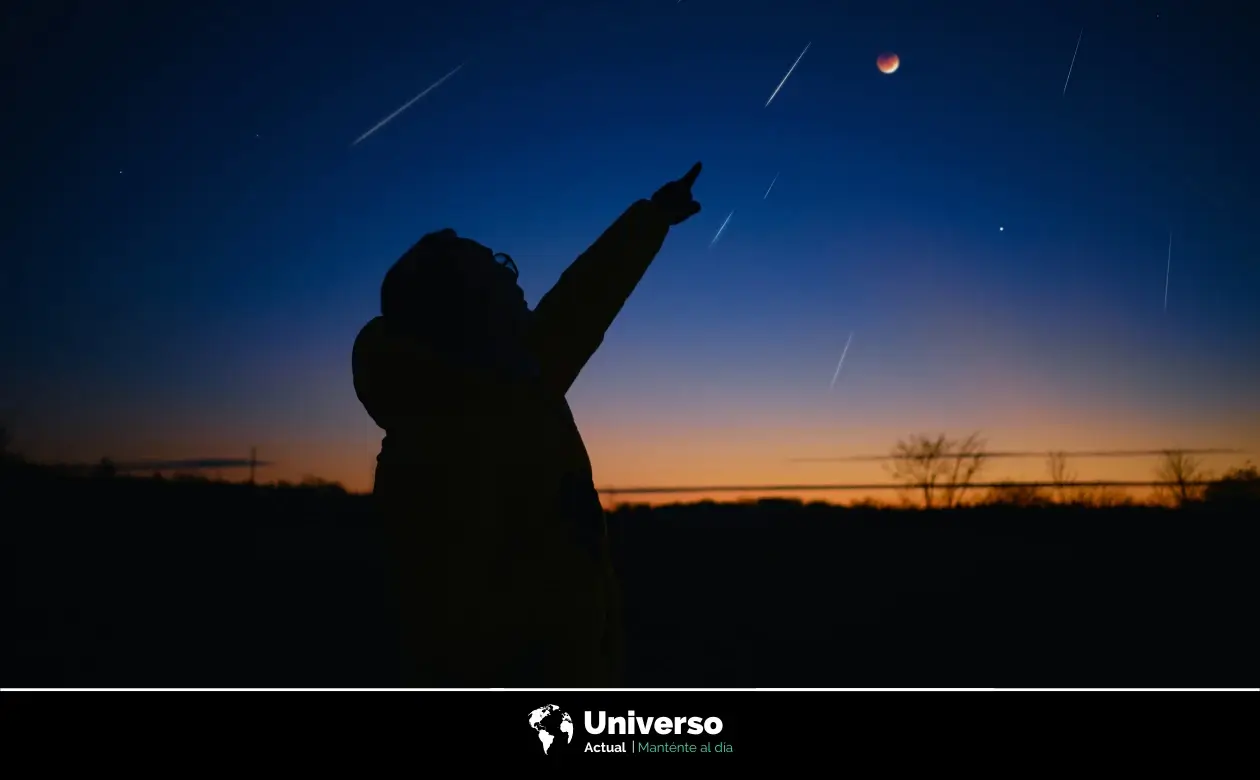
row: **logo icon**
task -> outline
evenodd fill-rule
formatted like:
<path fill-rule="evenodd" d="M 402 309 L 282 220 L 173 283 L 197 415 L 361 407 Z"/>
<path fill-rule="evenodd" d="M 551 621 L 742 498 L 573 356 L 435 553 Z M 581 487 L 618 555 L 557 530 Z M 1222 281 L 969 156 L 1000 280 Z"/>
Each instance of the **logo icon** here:
<path fill-rule="evenodd" d="M 561 710 L 555 704 L 547 704 L 532 711 L 529 715 L 529 724 L 537 733 L 542 745 L 544 754 L 549 754 L 552 746 L 559 735 L 568 734 L 564 744 L 571 743 L 574 732 L 573 722 L 569 714 Z"/>

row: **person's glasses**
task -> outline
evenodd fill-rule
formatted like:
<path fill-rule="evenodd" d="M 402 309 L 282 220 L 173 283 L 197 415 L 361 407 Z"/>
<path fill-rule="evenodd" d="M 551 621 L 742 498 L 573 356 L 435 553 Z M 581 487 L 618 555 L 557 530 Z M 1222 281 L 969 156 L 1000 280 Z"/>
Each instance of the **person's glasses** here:
<path fill-rule="evenodd" d="M 510 271 L 515 279 L 519 278 L 519 271 L 513 259 L 505 253 L 495 253 L 494 256 L 496 263 Z"/>

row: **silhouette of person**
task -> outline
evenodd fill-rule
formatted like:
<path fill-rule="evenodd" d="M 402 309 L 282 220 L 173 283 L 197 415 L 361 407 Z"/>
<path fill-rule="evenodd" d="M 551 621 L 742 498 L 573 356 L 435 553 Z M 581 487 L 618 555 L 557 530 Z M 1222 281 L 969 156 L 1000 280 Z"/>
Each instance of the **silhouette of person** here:
<path fill-rule="evenodd" d="M 527 307 L 512 259 L 447 229 L 424 236 L 389 269 L 381 288 L 381 314 L 361 329 L 353 348 L 354 385 L 358 399 L 385 435 L 377 462 L 374 495 L 386 525 L 402 615 L 402 673 L 406 687 L 609 687 L 618 684 L 623 654 L 618 584 L 611 568 L 603 509 L 593 483 L 591 464 L 565 396 L 664 243 L 668 231 L 701 210 L 690 191 L 702 168 L 698 162 L 687 174 L 630 206 L 566 271 L 532 311 Z"/>

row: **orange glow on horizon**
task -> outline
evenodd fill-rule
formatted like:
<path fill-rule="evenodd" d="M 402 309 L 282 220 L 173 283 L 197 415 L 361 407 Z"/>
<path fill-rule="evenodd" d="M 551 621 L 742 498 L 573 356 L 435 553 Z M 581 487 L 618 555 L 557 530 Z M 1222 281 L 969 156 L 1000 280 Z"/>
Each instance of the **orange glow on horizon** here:
<path fill-rule="evenodd" d="M 888 453 L 900 439 L 916 434 L 963 436 L 978 430 L 991 451 L 1161 450 L 1171 448 L 1230 448 L 1253 454 L 1204 456 L 1203 467 L 1218 475 L 1260 452 L 1260 420 L 1243 401 L 1179 409 L 1147 404 L 1123 379 L 1093 384 L 1089 395 L 992 336 L 984 349 L 970 348 L 964 379 L 900 373 L 870 354 L 878 345 L 854 343 L 867 350 L 861 370 L 842 377 L 834 393 L 827 390 L 831 364 L 820 373 L 816 387 L 803 387 L 787 370 L 763 372 L 752 386 L 671 363 L 654 375 L 670 377 L 652 384 L 634 377 L 658 363 L 606 360 L 576 385 L 568 398 L 591 459 L 597 488 L 741 485 L 866 484 L 892 481 L 880 462 L 800 463 L 792 459 Z M 339 482 L 352 492 L 369 492 L 383 433 L 369 421 L 341 375 L 318 378 L 331 387 L 326 404 L 312 408 L 305 418 L 250 425 L 180 409 L 168 413 L 120 414 L 95 428 L 71 412 L 60 417 L 36 450 L 19 437 L 14 446 L 36 460 L 91 463 L 106 455 L 117 462 L 169 458 L 214 457 L 248 459 L 252 445 L 266 465 L 257 470 L 258 482 L 299 482 L 309 476 Z M 1157 458 L 1075 460 L 1070 465 L 1080 480 L 1152 481 Z M 1040 459 L 991 460 L 980 480 L 1044 481 L 1049 475 Z M 604 495 L 605 503 L 667 503 L 704 498 L 732 501 L 753 496 L 733 492 L 701 497 L 684 494 Z M 821 491 L 776 496 L 845 503 L 869 499 L 896 501 L 895 492 Z M 234 469 L 207 476 L 243 481 L 248 470 Z M 1001 328 L 979 321 L 977 331 L 1001 335 Z"/>
<path fill-rule="evenodd" d="M 885 423 L 857 428 L 845 436 L 842 431 L 785 427 L 776 433 L 766 425 L 727 429 L 613 425 L 592 421 L 582 427 L 599 488 L 766 485 L 891 484 L 892 480 L 883 462 L 793 462 L 794 458 L 886 453 L 909 432 L 890 430 Z M 1260 437 L 1243 440 L 1227 426 L 1202 427 L 1192 437 L 1190 429 L 1165 429 L 1163 437 L 1144 431 L 1140 425 L 1113 418 L 1072 425 L 1023 425 L 1009 436 L 987 435 L 987 450 L 1161 449 L 1171 446 L 1218 446 L 1256 452 Z M 258 443 L 258 459 L 275 464 L 259 467 L 256 481 L 298 483 L 309 476 L 337 482 L 353 493 L 370 493 L 380 432 L 358 442 Z M 867 501 L 897 504 L 895 489 L 877 491 L 723 492 L 713 493 L 601 494 L 606 508 L 621 504 L 664 504 L 711 500 L 729 502 L 769 497 L 846 504 Z M 1071 459 L 1070 466 L 1079 480 L 1152 481 L 1158 457 Z M 1039 458 L 990 460 L 977 481 L 1045 481 L 1048 477 L 1046 463 Z M 115 451 L 111 456 L 117 462 L 153 459 L 156 454 L 212 453 L 222 457 L 248 458 L 249 454 L 211 445 L 219 436 L 206 436 L 204 447 L 187 444 L 176 449 L 172 440 L 152 449 Z M 1250 455 L 1203 455 L 1203 466 L 1214 475 L 1243 463 Z M 203 473 L 208 477 L 242 481 L 248 476 L 246 468 Z M 1147 491 L 1133 488 L 1125 493 L 1140 500 Z M 86 455 L 74 462 L 93 462 L 99 458 Z M 946 431 L 952 436 L 965 435 L 965 431 Z"/>

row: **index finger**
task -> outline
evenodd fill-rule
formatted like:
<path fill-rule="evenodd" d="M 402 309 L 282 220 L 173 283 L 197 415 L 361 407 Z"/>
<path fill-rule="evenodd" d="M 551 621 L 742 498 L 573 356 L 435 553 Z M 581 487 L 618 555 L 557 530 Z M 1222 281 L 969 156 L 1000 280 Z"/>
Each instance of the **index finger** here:
<path fill-rule="evenodd" d="M 688 186 L 691 186 L 696 180 L 702 169 L 702 164 L 698 162 L 679 180 Z"/>

